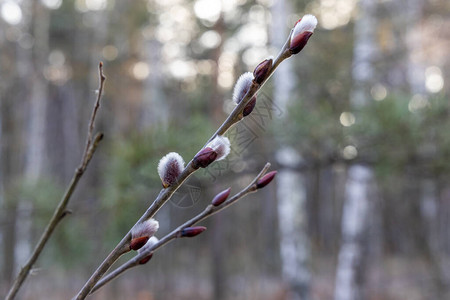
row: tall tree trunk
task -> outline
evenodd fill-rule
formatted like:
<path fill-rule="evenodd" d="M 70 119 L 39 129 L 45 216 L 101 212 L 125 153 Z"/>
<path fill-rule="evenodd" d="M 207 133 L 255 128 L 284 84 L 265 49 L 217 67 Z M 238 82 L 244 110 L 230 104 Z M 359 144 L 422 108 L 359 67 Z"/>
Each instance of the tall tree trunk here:
<path fill-rule="evenodd" d="M 368 213 L 371 203 L 369 196 L 369 183 L 372 179 L 373 172 L 371 167 L 357 163 L 349 167 L 346 185 L 346 196 L 343 207 L 341 243 L 338 259 L 335 290 L 335 300 L 351 300 L 364 299 L 364 293 L 365 277 L 367 261 L 364 254 L 367 250 L 368 242 L 365 238 L 368 231 Z M 377 16 L 376 18 L 377 2 L 370 0 L 360 0 L 359 5 L 359 15 L 354 27 L 354 46 L 352 71 L 353 85 L 350 98 L 351 103 L 356 110 L 367 104 L 370 99 L 370 89 L 374 81 L 375 74 L 374 62 L 377 57 L 378 48 L 376 42 Z"/>
<path fill-rule="evenodd" d="M 2 131 L 1 136 L 1 175 L 2 197 L 1 201 L 2 215 L 2 247 L 3 253 L 1 261 L 2 265 L 2 276 L 3 282 L 10 283 L 13 278 L 15 270 L 15 264 L 16 226 L 18 221 L 17 210 L 17 203 L 13 193 L 13 185 L 19 178 L 20 170 L 22 165 L 20 148 L 21 142 L 21 130 L 20 125 L 21 120 L 20 111 L 22 108 L 24 93 L 20 91 L 16 94 L 12 91 L 14 87 L 9 90 L 2 90 L 0 118 Z"/>
<path fill-rule="evenodd" d="M 28 132 L 25 171 L 25 177 L 31 183 L 35 183 L 39 178 L 45 165 L 46 151 L 45 127 L 47 118 L 48 88 L 46 79 L 44 78 L 43 73 L 49 50 L 49 29 L 50 15 L 48 10 L 39 1 L 32 1 L 32 5 L 33 18 L 30 24 L 30 28 L 35 39 L 32 55 L 32 59 L 29 63 L 30 70 L 32 75 L 31 82 L 30 101 L 30 105 L 28 121 Z"/>
<path fill-rule="evenodd" d="M 144 83 L 144 87 L 142 103 L 142 112 L 139 126 L 142 131 L 156 125 L 166 129 L 169 119 L 169 108 L 163 90 L 162 71 L 161 43 L 156 39 L 150 39 L 144 43 L 146 48 L 145 52 L 147 56 L 146 59 L 150 67 L 151 71 L 148 78 Z"/>
<path fill-rule="evenodd" d="M 28 1 L 25 3 L 29 6 L 32 13 L 32 18 L 28 24 L 29 30 L 35 38 L 35 44 L 31 51 L 27 50 L 19 51 L 24 53 L 25 62 L 24 67 L 28 70 L 27 74 L 23 74 L 24 78 L 28 77 L 31 82 L 30 86 L 28 108 L 26 148 L 24 171 L 24 178 L 28 186 L 32 187 L 37 184 L 43 172 L 46 162 L 46 137 L 45 133 L 47 117 L 48 91 L 47 82 L 43 75 L 43 72 L 49 49 L 48 45 L 49 39 L 49 23 L 50 15 L 48 10 L 39 1 Z M 30 199 L 19 199 L 18 208 L 20 212 L 20 216 L 17 221 L 17 226 L 16 264 L 19 265 L 28 258 L 31 251 L 32 233 L 32 221 L 31 216 L 34 208 L 33 203 Z"/>
<path fill-rule="evenodd" d="M 277 155 L 277 160 L 281 167 L 278 171 L 277 188 L 278 213 L 280 242 L 280 254 L 283 278 L 289 286 L 288 299 L 309 299 L 310 272 L 307 266 L 309 255 L 309 240 L 306 231 L 307 222 L 306 209 L 306 189 L 303 174 L 291 168 L 301 162 L 301 157 L 294 149 L 281 145 Z M 273 96 L 274 102 L 282 111 L 287 112 L 289 99 L 291 99 L 294 88 L 295 76 L 290 60 L 282 64 L 274 75 L 274 92 Z M 272 16 L 273 22 L 271 36 L 271 44 L 279 49 L 284 43 L 287 30 L 285 21 L 289 11 L 287 1 L 276 1 L 272 7 Z"/>
<path fill-rule="evenodd" d="M 287 299 L 309 299 L 310 272 L 307 266 L 307 263 L 310 255 L 309 250 L 309 240 L 306 232 L 307 222 L 305 210 L 306 206 L 306 195 L 305 178 L 301 173 L 288 168 L 288 163 L 279 170 L 277 182 L 277 192 L 280 238 L 280 249 L 283 278 L 289 284 L 290 288 Z M 287 152 L 287 148 L 283 148 L 282 159 L 278 162 L 283 163 L 294 162 L 298 163 L 300 159 L 298 155 L 295 151 Z"/>
<path fill-rule="evenodd" d="M 439 234 L 438 225 L 440 206 L 439 208 L 437 178 L 430 178 L 420 180 L 421 197 L 420 201 L 421 209 L 422 226 L 426 239 L 424 247 L 425 255 L 429 259 L 431 273 L 434 280 L 434 298 L 444 298 L 449 291 L 447 287 L 450 279 L 445 272 L 446 268 L 445 260 L 443 258 Z M 404 3 L 402 7 L 405 15 L 403 25 L 406 28 L 402 28 L 406 34 L 407 64 L 407 77 L 411 94 L 424 96 L 426 94 L 425 85 L 425 69 L 424 62 L 418 59 L 418 55 L 423 51 L 422 34 L 420 28 L 425 2 L 422 0 L 412 0 Z M 421 152 L 427 159 L 436 155 L 434 143 L 431 141 L 428 143 L 424 144 Z M 433 136 L 432 131 L 429 136 Z"/>
<path fill-rule="evenodd" d="M 346 188 L 346 197 L 343 210 L 342 224 L 341 248 L 339 253 L 336 280 L 335 300 L 350 300 L 365 299 L 363 290 L 364 288 L 365 266 L 367 262 L 364 258 L 366 252 L 368 224 L 367 219 L 369 215 L 371 204 L 369 197 L 369 187 L 373 177 L 371 168 L 363 165 L 354 165 L 349 168 L 347 177 Z"/>

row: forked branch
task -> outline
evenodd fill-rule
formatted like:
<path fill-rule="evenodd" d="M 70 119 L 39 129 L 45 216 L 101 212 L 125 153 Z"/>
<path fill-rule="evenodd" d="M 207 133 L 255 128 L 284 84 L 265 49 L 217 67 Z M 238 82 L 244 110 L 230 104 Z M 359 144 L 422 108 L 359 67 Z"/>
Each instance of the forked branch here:
<path fill-rule="evenodd" d="M 246 89 L 241 89 L 239 99 L 235 108 L 227 118 L 207 142 L 202 150 L 197 155 L 201 153 L 208 157 L 209 153 L 205 147 L 219 136 L 223 136 L 233 125 L 237 123 L 250 113 L 254 106 L 254 98 L 257 93 L 274 72 L 281 62 L 293 55 L 299 53 L 303 48 L 312 34 L 317 24 L 317 20 L 314 16 L 306 15 L 295 24 L 281 50 L 275 59 L 268 59 L 264 61 L 254 70 L 252 78 L 244 83 Z M 201 166 L 204 162 L 199 163 L 195 161 L 195 156 L 180 173 L 174 182 L 162 189 L 154 201 L 148 208 L 134 226 L 140 224 L 153 217 L 158 211 L 171 197 L 174 193 L 186 180 L 191 175 Z M 79 300 L 85 299 L 102 277 L 109 269 L 116 260 L 125 252 L 129 251 L 131 239 L 131 229 L 117 245 L 114 249 L 93 273 L 74 299 Z"/>
<path fill-rule="evenodd" d="M 37 260 L 55 229 L 59 223 L 67 214 L 67 206 L 72 195 L 80 179 L 84 173 L 94 153 L 103 137 L 103 133 L 97 133 L 93 138 L 95 121 L 100 104 L 106 78 L 103 73 L 103 65 L 100 61 L 99 68 L 99 87 L 97 96 L 89 123 L 86 142 L 86 146 L 82 156 L 80 164 L 76 169 L 70 183 L 55 210 L 45 229 L 33 251 L 27 261 L 21 269 L 18 275 L 14 281 L 5 299 L 6 300 L 14 299 L 22 285 L 26 279 L 31 269 Z"/>
<path fill-rule="evenodd" d="M 235 203 L 239 200 L 251 193 L 255 192 L 260 188 L 265 187 L 257 184 L 261 179 L 270 167 L 270 163 L 266 163 L 264 167 L 248 186 L 243 189 L 232 197 L 226 200 L 221 204 L 216 206 L 212 204 L 208 205 L 203 211 L 191 219 L 187 221 L 162 238 L 156 243 L 150 247 L 144 249 L 134 257 L 123 264 L 100 280 L 94 287 L 90 293 L 93 293 L 109 282 L 111 281 L 126 271 L 134 267 L 141 265 L 144 259 L 152 255 L 157 250 L 180 236 L 180 233 L 187 228 L 192 226 L 204 220 Z M 269 179 L 272 180 L 273 176 Z"/>

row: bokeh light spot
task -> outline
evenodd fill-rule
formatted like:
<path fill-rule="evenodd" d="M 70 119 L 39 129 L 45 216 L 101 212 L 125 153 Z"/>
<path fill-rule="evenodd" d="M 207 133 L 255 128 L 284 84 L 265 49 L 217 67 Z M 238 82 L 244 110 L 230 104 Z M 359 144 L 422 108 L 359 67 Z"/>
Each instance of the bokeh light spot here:
<path fill-rule="evenodd" d="M 385 86 L 381 84 L 375 84 L 371 89 L 371 94 L 374 100 L 379 101 L 381 101 L 385 99 L 387 95 L 387 90 Z"/>
<path fill-rule="evenodd" d="M 41 1 L 47 8 L 52 9 L 54 10 L 59 9 L 62 4 L 62 0 L 41 0 Z"/>
<path fill-rule="evenodd" d="M 194 5 L 194 12 L 197 17 L 201 19 L 205 20 L 209 22 L 214 23 L 219 19 L 222 8 L 221 1 L 219 0 L 197 0 Z"/>
<path fill-rule="evenodd" d="M 342 112 L 339 119 L 340 119 L 340 122 L 343 126 L 348 127 L 354 124 L 355 122 L 355 115 L 350 112 Z"/>
<path fill-rule="evenodd" d="M 106 45 L 102 50 L 102 54 L 105 59 L 111 61 L 117 58 L 118 54 L 118 48 L 113 45 Z"/>
<path fill-rule="evenodd" d="M 411 99 L 408 104 L 408 110 L 411 112 L 416 112 L 420 110 L 429 106 L 430 104 L 427 98 L 426 99 L 423 95 L 415 94 Z"/>
<path fill-rule="evenodd" d="M 349 160 L 356 158 L 358 154 L 357 148 L 355 146 L 351 145 L 348 145 L 343 149 L 342 154 L 344 159 Z"/>
<path fill-rule="evenodd" d="M 5 22 L 9 23 L 11 25 L 16 25 L 20 23 L 22 19 L 22 11 L 20 7 L 16 2 L 11 1 L 7 1 L 2 3 L 0 10 L 1 10 L 0 13 Z"/>
<path fill-rule="evenodd" d="M 143 80 L 147 78 L 149 76 L 150 72 L 150 68 L 148 64 L 145 62 L 141 61 L 136 63 L 135 63 L 133 67 L 132 68 L 132 75 L 138 80 Z"/>
<path fill-rule="evenodd" d="M 209 30 L 209 31 L 204 32 L 200 38 L 199 41 L 203 47 L 211 49 L 216 48 L 220 45 L 221 41 L 221 37 L 220 36 L 217 32 L 213 30 Z"/>
<path fill-rule="evenodd" d="M 425 76 L 425 85 L 427 90 L 432 93 L 437 93 L 443 89 L 444 85 L 444 80 L 442 74 L 442 72 L 440 68 L 436 66 L 431 66 L 426 69 Z"/>

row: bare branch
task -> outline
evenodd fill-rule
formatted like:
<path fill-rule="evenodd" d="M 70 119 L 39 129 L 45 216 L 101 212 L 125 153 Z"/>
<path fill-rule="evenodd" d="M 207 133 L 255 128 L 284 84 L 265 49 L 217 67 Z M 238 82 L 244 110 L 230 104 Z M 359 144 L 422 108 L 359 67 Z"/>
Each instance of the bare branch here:
<path fill-rule="evenodd" d="M 258 83 L 253 81 L 251 86 L 241 101 L 234 109 L 227 118 L 206 143 L 205 146 L 218 135 L 224 135 L 230 128 L 244 117 L 243 112 L 246 106 L 271 76 L 281 62 L 290 57 L 292 53 L 290 49 L 290 41 L 293 31 L 291 30 L 284 45 L 275 59 L 270 69 L 262 77 L 258 78 Z M 96 284 L 113 264 L 121 255 L 120 251 L 127 247 L 131 239 L 131 229 L 114 249 L 93 273 L 74 299 L 79 300 L 85 299 Z M 193 167 L 193 159 L 186 166 L 182 173 L 178 176 L 178 181 L 166 188 L 161 190 L 158 196 L 136 223 L 136 225 L 154 216 L 158 211 L 171 197 L 174 193 L 185 181 L 188 177 L 194 173 L 197 169 Z"/>
<path fill-rule="evenodd" d="M 95 123 L 96 116 L 99 108 L 100 107 L 100 103 L 101 97 L 103 93 L 104 83 L 106 79 L 106 78 L 103 73 L 103 64 L 101 61 L 99 64 L 99 77 L 100 81 L 99 88 L 97 92 L 97 97 L 88 126 L 88 131 L 85 150 L 82 159 L 82 167 L 86 168 L 87 165 L 90 159 L 89 154 L 91 151 L 92 145 L 92 139 Z M 98 136 L 97 134 L 96 141 Z M 100 139 L 101 141 L 101 136 Z"/>
<path fill-rule="evenodd" d="M 206 207 L 203 211 L 174 230 L 162 238 L 154 245 L 140 252 L 135 256 L 107 275 L 96 284 L 90 293 L 93 293 L 109 282 L 116 278 L 127 270 L 140 265 L 141 261 L 159 249 L 178 237 L 184 228 L 190 227 L 206 219 L 220 211 L 228 207 L 249 194 L 258 191 L 257 182 L 267 171 L 270 167 L 270 163 L 267 163 L 264 167 L 248 186 L 218 206 L 215 206 L 211 204 Z"/>
<path fill-rule="evenodd" d="M 97 134 L 92 142 L 92 138 L 96 116 L 99 108 L 104 86 L 105 78 L 102 68 L 104 64 L 100 63 L 99 66 L 99 76 L 100 80 L 98 94 L 90 120 L 89 125 L 86 143 L 86 147 L 81 160 L 80 166 L 76 169 L 69 185 L 66 191 L 57 206 L 53 214 L 32 253 L 14 281 L 5 299 L 6 300 L 14 299 L 23 283 L 26 279 L 32 267 L 37 260 L 50 237 L 59 223 L 69 212 L 66 208 L 73 193 L 88 164 L 97 148 L 99 143 L 103 136 L 102 134 Z"/>

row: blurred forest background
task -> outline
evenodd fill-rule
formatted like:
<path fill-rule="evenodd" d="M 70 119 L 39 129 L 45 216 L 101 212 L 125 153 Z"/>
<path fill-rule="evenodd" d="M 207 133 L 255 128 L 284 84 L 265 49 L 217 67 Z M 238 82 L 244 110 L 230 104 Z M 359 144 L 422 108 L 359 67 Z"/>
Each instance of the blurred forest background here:
<path fill-rule="evenodd" d="M 215 194 L 230 185 L 235 193 L 248 182 L 268 160 L 279 172 L 275 183 L 203 223 L 209 230 L 195 239 L 177 240 L 157 252 L 148 264 L 129 272 L 95 294 L 91 299 L 450 299 L 450 84 L 450 1 L 444 0 L 139 0 L 0 0 L 0 271 L 0 295 L 4 294 L 38 239 L 79 162 L 84 145 L 88 121 L 98 86 L 98 62 L 103 61 L 107 82 L 97 127 L 106 134 L 69 206 L 73 214 L 63 220 L 21 290 L 18 299 L 69 299 L 76 293 L 105 256 L 137 220 L 162 187 L 155 168 L 161 156 L 176 150 L 188 162 L 232 110 L 231 92 L 237 77 L 270 55 L 276 55 L 295 22 L 306 12 L 316 15 L 320 24 L 304 50 L 284 63 L 259 93 L 257 110 L 227 134 L 232 142 L 232 152 L 228 158 L 196 173 L 156 216 L 161 225 L 158 238 L 204 208 Z"/>

